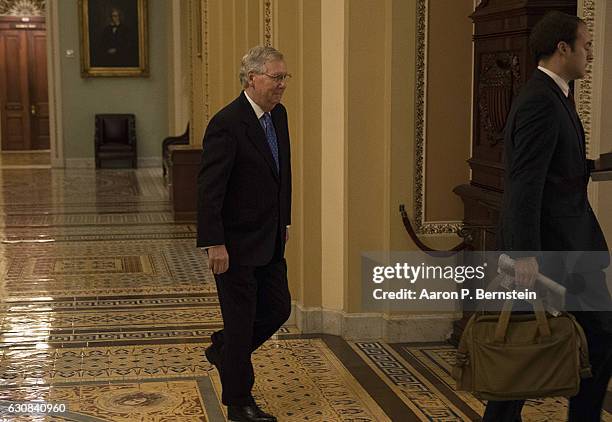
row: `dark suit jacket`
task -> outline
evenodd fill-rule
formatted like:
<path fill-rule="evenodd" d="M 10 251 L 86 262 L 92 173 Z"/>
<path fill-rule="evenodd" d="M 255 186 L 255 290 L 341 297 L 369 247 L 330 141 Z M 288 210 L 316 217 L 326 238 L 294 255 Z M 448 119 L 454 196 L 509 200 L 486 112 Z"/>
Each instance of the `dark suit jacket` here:
<path fill-rule="evenodd" d="M 204 136 L 202 158 L 198 181 L 197 246 L 202 247 L 226 244 L 231 264 L 261 266 L 267 264 L 274 258 L 281 259 L 284 253 L 286 226 L 291 223 L 291 181 L 290 144 L 286 109 L 279 103 L 271 112 L 278 142 L 280 171 L 278 171 L 263 129 L 244 93 L 216 114 L 209 123 Z"/>
<path fill-rule="evenodd" d="M 606 267 L 609 263 L 608 247 L 598 222 L 590 206 L 587 196 L 587 186 L 593 166 L 592 161 L 586 159 L 584 132 L 579 118 L 573 106 L 553 79 L 537 69 L 513 103 L 505 129 L 505 188 L 500 231 L 500 249 L 514 252 L 514 256 L 521 256 L 520 251 L 606 251 L 591 256 L 585 270 Z"/>

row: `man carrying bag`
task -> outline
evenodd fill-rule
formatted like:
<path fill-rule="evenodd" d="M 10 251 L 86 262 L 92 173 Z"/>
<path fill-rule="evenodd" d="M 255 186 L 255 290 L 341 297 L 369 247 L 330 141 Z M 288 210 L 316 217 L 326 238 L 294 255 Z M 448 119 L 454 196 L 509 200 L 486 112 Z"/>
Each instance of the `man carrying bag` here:
<path fill-rule="evenodd" d="M 610 264 L 610 256 L 604 236 L 587 197 L 587 187 L 591 172 L 600 169 L 600 161 L 587 160 L 584 131 L 575 108 L 570 82 L 586 75 L 588 63 L 592 58 L 592 38 L 585 23 L 579 18 L 559 12 L 549 12 L 534 28 L 530 36 L 530 46 L 539 67 L 514 101 L 505 128 L 505 190 L 500 222 L 500 248 L 516 259 L 515 272 L 518 288 L 531 288 L 539 272 L 565 285 L 570 296 L 567 306 L 574 311 L 573 316 L 584 330 L 593 377 L 582 379 L 577 393 L 570 398 L 568 420 L 582 422 L 599 421 L 612 366 L 612 322 L 609 315 L 612 305 L 603 270 Z M 580 330 L 569 315 L 562 320 L 547 319 L 551 336 L 545 327 L 542 308 L 527 320 L 516 320 L 522 315 L 510 317 L 508 308 L 501 315 L 501 321 L 486 321 L 475 319 L 471 329 L 482 344 L 498 341 L 498 355 L 486 354 L 473 361 L 478 364 L 481 358 L 490 360 L 489 379 L 504 378 L 504 365 L 510 363 L 508 357 L 518 350 L 514 359 L 525 359 L 522 373 L 498 385 L 500 394 L 491 397 L 483 417 L 484 422 L 515 422 L 521 420 L 521 410 L 525 399 L 533 396 L 523 389 L 537 392 L 540 380 L 530 375 L 537 373 L 541 376 L 557 377 L 556 371 L 576 377 L 576 352 L 578 340 L 567 341 L 557 335 L 561 332 L 580 340 Z M 553 356 L 549 342 L 559 341 L 557 348 L 563 359 Z M 569 389 L 559 392 L 541 392 L 540 396 L 555 394 L 573 395 L 574 391 Z M 543 251 L 557 251 L 544 259 Z M 587 370 L 584 359 L 580 368 Z M 541 359 L 541 354 L 548 355 L 549 359 Z M 566 365 L 562 360 L 574 360 Z M 501 394 L 506 387 L 507 395 Z"/>

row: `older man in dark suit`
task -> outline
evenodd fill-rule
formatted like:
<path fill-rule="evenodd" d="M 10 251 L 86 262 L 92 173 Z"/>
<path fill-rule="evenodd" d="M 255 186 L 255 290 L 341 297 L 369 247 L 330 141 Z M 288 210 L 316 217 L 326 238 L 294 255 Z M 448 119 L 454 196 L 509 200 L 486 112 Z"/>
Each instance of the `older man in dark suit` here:
<path fill-rule="evenodd" d="M 530 37 L 530 44 L 539 66 L 514 102 L 507 122 L 505 136 L 506 181 L 500 230 L 501 248 L 516 258 L 516 280 L 520 286 L 531 287 L 539 271 L 566 285 L 572 310 L 585 331 L 589 347 L 593 377 L 582 381 L 578 395 L 569 400 L 569 421 L 598 422 L 612 367 L 612 351 L 610 311 L 612 306 L 603 271 L 609 264 L 608 246 L 587 197 L 587 186 L 591 172 L 599 167 L 599 161 L 587 160 L 584 131 L 574 104 L 569 82 L 585 76 L 588 62 L 592 59 L 592 39 L 584 22 L 577 17 L 558 12 L 550 12 L 535 26 Z M 508 422 L 520 421 L 523 401 L 491 401 L 487 406 L 483 421 Z"/>
<path fill-rule="evenodd" d="M 286 109 L 280 102 L 289 77 L 282 53 L 270 47 L 253 47 L 242 59 L 240 77 L 244 90 L 238 97 L 214 116 L 207 127 L 203 142 L 202 162 L 198 178 L 198 225 L 197 246 L 207 248 L 210 267 L 215 277 L 225 328 L 213 334 L 211 347 L 206 350 L 206 356 L 219 370 L 223 389 L 222 400 L 228 407 L 228 418 L 233 421 L 276 421 L 275 417 L 262 411 L 254 401 L 251 392 L 255 379 L 250 354 L 272 336 L 289 317 L 291 308 L 284 251 L 291 219 L 291 175 L 289 134 Z"/>

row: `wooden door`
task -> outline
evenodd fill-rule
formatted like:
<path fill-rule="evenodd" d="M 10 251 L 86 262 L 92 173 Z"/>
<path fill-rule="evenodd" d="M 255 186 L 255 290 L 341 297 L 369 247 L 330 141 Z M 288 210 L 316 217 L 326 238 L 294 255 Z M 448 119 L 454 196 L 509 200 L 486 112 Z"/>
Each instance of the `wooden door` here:
<path fill-rule="evenodd" d="M 21 22 L 20 18 L 2 17 L 0 21 L 0 121 L 2 144 L 2 150 L 16 150 L 49 149 L 49 114 L 46 61 L 46 42 L 44 18 L 31 18 L 27 24 Z"/>
<path fill-rule="evenodd" d="M 27 40 L 25 31 L 15 30 L 2 30 L 0 34 L 0 87 L 2 106 L 2 150 L 29 150 L 31 135 L 30 131 L 29 88 L 27 69 Z"/>
<path fill-rule="evenodd" d="M 30 149 L 49 149 L 50 145 L 49 126 L 49 109 L 48 96 L 46 44 L 46 38 L 45 31 L 27 31 L 29 59 L 28 62 L 30 111 L 31 131 L 31 138 Z"/>

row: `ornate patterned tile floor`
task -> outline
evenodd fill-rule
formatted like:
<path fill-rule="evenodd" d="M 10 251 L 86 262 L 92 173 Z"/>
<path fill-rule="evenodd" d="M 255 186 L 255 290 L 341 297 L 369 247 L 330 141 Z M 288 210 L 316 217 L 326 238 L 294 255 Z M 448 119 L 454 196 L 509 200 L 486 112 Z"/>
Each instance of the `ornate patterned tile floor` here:
<path fill-rule="evenodd" d="M 220 403 L 220 381 L 217 372 L 203 356 L 211 334 L 222 322 L 214 285 L 204 254 L 195 248 L 195 225 L 175 222 L 160 169 L 118 170 L 5 169 L 0 171 L 0 421 L 224 421 L 225 409 Z M 254 393 L 257 401 L 283 421 L 333 422 L 338 421 L 478 421 L 484 404 L 467 393 L 455 392 L 448 371 L 453 355 L 450 345 L 391 345 L 375 342 L 347 342 L 335 336 L 300 336 L 295 327 L 287 326 L 253 355 L 257 378 Z M 526 421 L 562 420 L 566 404 L 564 400 L 529 401 L 524 414 Z M 38 402 L 57 405 L 49 414 L 37 413 L 34 407 Z M 31 409 L 15 409 L 15 404 L 29 404 Z M 607 412 L 604 421 L 612 420 Z"/>

